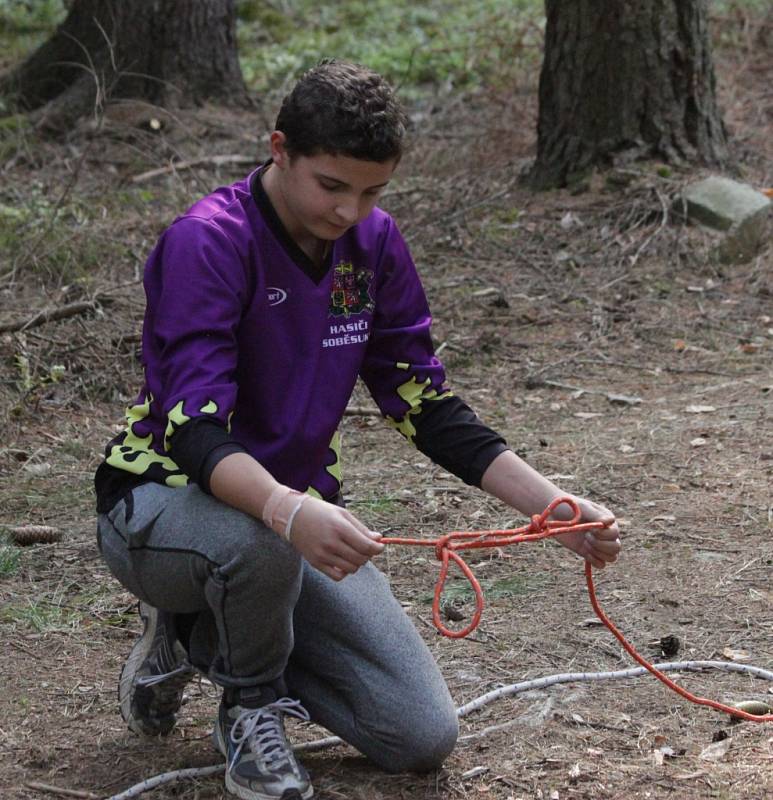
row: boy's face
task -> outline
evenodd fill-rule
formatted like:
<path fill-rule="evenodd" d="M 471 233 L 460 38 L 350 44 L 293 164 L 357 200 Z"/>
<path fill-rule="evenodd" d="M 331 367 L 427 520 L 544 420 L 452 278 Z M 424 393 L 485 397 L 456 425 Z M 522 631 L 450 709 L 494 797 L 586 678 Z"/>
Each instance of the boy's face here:
<path fill-rule="evenodd" d="M 311 238 L 329 241 L 337 239 L 349 228 L 368 216 L 393 174 L 397 161 L 379 162 L 367 161 L 343 155 L 322 154 L 290 157 L 284 146 L 284 134 L 275 131 L 271 138 L 271 152 L 276 170 L 274 187 L 278 190 L 278 197 L 272 197 L 272 201 L 278 201 L 276 210 L 291 236 L 300 244 Z"/>

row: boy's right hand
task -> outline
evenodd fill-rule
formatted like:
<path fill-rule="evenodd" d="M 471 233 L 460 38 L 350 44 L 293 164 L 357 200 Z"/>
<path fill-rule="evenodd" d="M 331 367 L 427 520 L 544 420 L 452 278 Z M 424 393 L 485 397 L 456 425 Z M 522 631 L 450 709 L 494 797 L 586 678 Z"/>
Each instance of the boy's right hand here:
<path fill-rule="evenodd" d="M 355 572 L 365 563 L 384 549 L 384 545 L 379 542 L 381 535 L 370 530 L 345 509 L 310 496 L 298 512 L 292 523 L 291 543 L 309 563 L 332 579 L 338 581 Z"/>

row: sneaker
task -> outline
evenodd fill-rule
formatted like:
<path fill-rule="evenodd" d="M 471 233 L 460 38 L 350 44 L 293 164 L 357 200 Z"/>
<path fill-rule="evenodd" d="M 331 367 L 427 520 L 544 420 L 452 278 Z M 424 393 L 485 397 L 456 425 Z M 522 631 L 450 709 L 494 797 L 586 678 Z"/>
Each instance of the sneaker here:
<path fill-rule="evenodd" d="M 119 684 L 119 700 L 121 713 L 130 730 L 140 735 L 155 736 L 169 734 L 176 723 L 175 715 L 182 703 L 183 689 L 196 672 L 188 661 L 186 651 L 176 637 L 172 615 L 157 609 L 141 601 L 138 609 L 144 625 L 143 633 L 133 647 L 122 669 Z"/>
<path fill-rule="evenodd" d="M 243 800 L 307 800 L 313 796 L 313 789 L 307 772 L 297 761 L 285 735 L 283 717 L 289 715 L 308 722 L 310 716 L 299 701 L 284 697 L 257 708 L 246 708 L 240 705 L 229 707 L 222 701 L 213 736 L 216 745 L 226 758 L 225 786 L 227 790 Z"/>

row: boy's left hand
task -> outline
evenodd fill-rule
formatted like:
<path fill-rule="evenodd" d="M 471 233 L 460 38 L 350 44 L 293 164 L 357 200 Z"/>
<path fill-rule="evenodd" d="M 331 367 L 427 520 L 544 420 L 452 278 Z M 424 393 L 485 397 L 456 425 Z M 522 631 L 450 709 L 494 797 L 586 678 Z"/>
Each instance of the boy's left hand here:
<path fill-rule="evenodd" d="M 589 562 L 596 568 L 604 568 L 606 564 L 615 562 L 621 550 L 620 531 L 614 516 L 606 507 L 592 501 L 583 498 L 573 497 L 580 510 L 580 522 L 592 522 L 599 521 L 607 523 L 607 527 L 589 531 L 560 534 L 555 537 L 559 542 Z M 563 505 L 556 508 L 556 518 L 568 518 L 570 514 L 569 506 Z"/>

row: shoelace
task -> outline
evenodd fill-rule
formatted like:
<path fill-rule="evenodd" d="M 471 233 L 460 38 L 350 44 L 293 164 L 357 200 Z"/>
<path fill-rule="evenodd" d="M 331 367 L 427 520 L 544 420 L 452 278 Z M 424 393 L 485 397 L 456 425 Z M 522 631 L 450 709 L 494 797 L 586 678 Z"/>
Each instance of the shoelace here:
<path fill-rule="evenodd" d="M 194 669 L 186 660 L 176 668 L 168 672 L 155 675 L 143 676 L 136 678 L 136 685 L 142 687 L 150 687 L 166 681 L 171 678 L 189 673 Z"/>
<path fill-rule="evenodd" d="M 263 754 L 270 766 L 290 760 L 290 753 L 285 742 L 282 716 L 286 714 L 304 721 L 310 721 L 310 714 L 299 701 L 285 697 L 267 705 L 256 709 L 245 709 L 236 719 L 229 734 L 232 743 L 237 746 L 228 769 L 234 765 L 245 744 Z"/>

